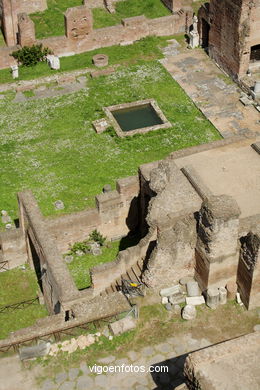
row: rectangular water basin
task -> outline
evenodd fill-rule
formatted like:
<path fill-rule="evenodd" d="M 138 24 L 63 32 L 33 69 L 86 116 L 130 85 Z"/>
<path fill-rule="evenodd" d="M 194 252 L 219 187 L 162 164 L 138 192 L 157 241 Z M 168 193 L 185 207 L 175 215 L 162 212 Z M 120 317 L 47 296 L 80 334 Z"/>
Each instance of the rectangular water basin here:
<path fill-rule="evenodd" d="M 139 133 L 145 133 L 149 131 L 163 128 L 167 128 L 172 127 L 171 123 L 167 121 L 167 120 L 155 101 L 152 99 L 147 100 L 139 101 L 136 102 L 117 105 L 104 108 L 104 110 L 109 118 L 112 125 L 113 125 L 118 136 L 122 137 Z"/>

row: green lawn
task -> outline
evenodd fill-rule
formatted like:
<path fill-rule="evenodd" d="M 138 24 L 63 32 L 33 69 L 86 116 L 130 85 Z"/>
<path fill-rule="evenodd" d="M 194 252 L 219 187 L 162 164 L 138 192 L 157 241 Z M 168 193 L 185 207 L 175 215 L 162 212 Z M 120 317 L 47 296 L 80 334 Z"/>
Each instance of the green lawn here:
<path fill-rule="evenodd" d="M 0 273 L 0 307 L 32 299 L 37 297 L 38 284 L 34 272 L 27 268 L 24 270 L 18 268 L 8 271 Z M 45 307 L 36 302 L 36 303 L 25 308 L 12 311 L 10 310 L 0 313 L 0 339 L 7 337 L 10 332 L 33 324 L 37 319 L 48 315 L 47 311 Z"/>
<path fill-rule="evenodd" d="M 83 289 L 89 287 L 91 284 L 91 280 L 89 271 L 93 267 L 97 265 L 106 263 L 115 260 L 119 252 L 125 249 L 137 244 L 140 238 L 136 236 L 131 237 L 125 237 L 119 241 L 110 242 L 106 242 L 102 248 L 102 254 L 98 256 L 95 256 L 91 254 L 86 254 L 82 256 L 75 256 L 73 261 L 67 265 L 70 271 L 76 285 L 78 289 Z"/>
<path fill-rule="evenodd" d="M 110 76 L 88 79 L 88 88 L 77 93 L 53 98 L 27 101 L 23 103 L 11 103 L 11 94 L 9 99 L 0 100 L 0 129 L 1 133 L 0 146 L 1 170 L 0 179 L 2 186 L 0 197 L 0 208 L 8 211 L 13 218 L 17 217 L 17 206 L 16 193 L 27 188 L 32 189 L 44 214 L 53 215 L 62 211 L 55 211 L 53 203 L 58 199 L 64 200 L 65 208 L 63 212 L 67 213 L 94 206 L 94 196 L 102 191 L 104 184 L 110 184 L 114 187 L 115 179 L 137 174 L 138 165 L 164 158 L 171 152 L 178 149 L 219 139 L 220 135 L 212 125 L 201 113 L 164 68 L 156 60 L 128 67 L 122 67 Z M 155 131 L 145 134 L 119 139 L 112 130 L 101 134 L 96 134 L 92 127 L 92 121 L 104 117 L 102 107 L 125 102 L 129 102 L 154 97 L 173 127 L 169 129 Z"/>
<path fill-rule="evenodd" d="M 161 0 L 129 0 L 116 3 L 116 13 L 111 14 L 106 10 L 102 8 L 93 9 L 94 28 L 98 28 L 120 24 L 122 19 L 124 18 L 141 15 L 143 14 L 149 18 L 154 18 L 169 15 L 170 11 L 162 4 Z M 48 10 L 29 15 L 35 24 L 36 34 L 36 38 L 40 39 L 52 36 L 65 35 L 64 14 L 67 8 L 82 5 L 82 0 L 48 0 Z"/>
<path fill-rule="evenodd" d="M 98 256 L 93 256 L 95 255 L 88 254 L 81 256 L 75 256 L 74 259 L 68 266 L 75 283 L 78 289 L 83 289 L 89 287 L 91 284 L 91 280 L 89 270 L 93 267 L 97 265 L 109 262 L 115 260 L 116 257 L 119 251 L 119 246 L 120 242 L 117 241 L 110 244 L 109 247 L 102 247 L 102 254 Z"/>
<path fill-rule="evenodd" d="M 28 80 L 51 75 L 67 71 L 86 68 L 86 67 L 98 69 L 92 64 L 92 59 L 94 55 L 100 53 L 107 54 L 109 57 L 109 65 L 120 64 L 131 64 L 145 60 L 158 59 L 163 57 L 160 48 L 167 45 L 167 40 L 173 38 L 173 35 L 166 37 L 148 37 L 136 42 L 132 45 L 126 46 L 113 46 L 99 49 L 63 58 L 60 59 L 61 67 L 60 71 L 52 71 L 46 63 L 39 63 L 33 67 L 19 67 L 19 78 L 16 80 Z M 6 69 L 0 70 L 0 83 L 7 83 L 13 81 L 10 69 Z M 174 36 L 174 38 L 180 41 L 183 41 L 183 35 Z"/>
<path fill-rule="evenodd" d="M 31 19 L 35 22 L 36 36 L 37 39 L 45 38 L 51 36 L 65 35 L 64 14 L 67 8 L 78 6 L 82 4 L 82 0 L 47 0 L 48 7 L 45 11 L 36 13 L 34 14 L 30 14 Z"/>
<path fill-rule="evenodd" d="M 155 18 L 170 15 L 171 13 L 163 4 L 161 0 L 128 0 L 116 3 L 116 13 L 111 14 L 107 10 L 100 8 L 93 9 L 94 29 L 115 25 L 120 24 L 122 19 L 135 16 L 144 15 L 148 18 Z"/>

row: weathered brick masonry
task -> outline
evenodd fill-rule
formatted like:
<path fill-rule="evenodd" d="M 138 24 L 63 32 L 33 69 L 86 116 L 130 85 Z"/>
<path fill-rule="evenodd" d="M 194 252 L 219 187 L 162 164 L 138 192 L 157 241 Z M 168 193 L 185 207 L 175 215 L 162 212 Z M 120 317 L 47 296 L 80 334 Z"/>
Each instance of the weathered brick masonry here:
<path fill-rule="evenodd" d="M 210 3 L 206 3 L 199 11 L 199 28 L 200 38 L 202 46 L 207 47 L 210 57 L 216 61 L 226 72 L 235 78 L 243 76 L 250 67 L 250 61 L 252 61 L 252 48 L 260 44 L 260 0 L 211 0 Z"/>

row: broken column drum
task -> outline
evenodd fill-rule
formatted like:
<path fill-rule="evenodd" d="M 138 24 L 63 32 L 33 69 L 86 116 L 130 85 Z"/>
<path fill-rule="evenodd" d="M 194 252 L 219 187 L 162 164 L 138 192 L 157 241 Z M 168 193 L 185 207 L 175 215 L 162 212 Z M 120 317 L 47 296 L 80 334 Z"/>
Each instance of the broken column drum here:
<path fill-rule="evenodd" d="M 209 288 L 207 291 L 206 302 L 207 306 L 208 306 L 212 309 L 216 309 L 216 308 L 219 304 L 219 292 L 218 288 Z"/>

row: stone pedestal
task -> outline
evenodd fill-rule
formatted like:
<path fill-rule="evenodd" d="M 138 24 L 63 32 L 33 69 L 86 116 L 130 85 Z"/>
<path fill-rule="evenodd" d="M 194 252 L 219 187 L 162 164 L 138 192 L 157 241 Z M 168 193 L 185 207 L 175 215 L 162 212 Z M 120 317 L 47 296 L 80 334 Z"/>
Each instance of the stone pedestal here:
<path fill-rule="evenodd" d="M 15 79 L 19 77 L 19 70 L 18 65 L 15 65 L 11 66 L 12 75 L 13 79 Z"/>
<path fill-rule="evenodd" d="M 59 70 L 60 68 L 60 61 L 58 56 L 52 55 L 48 55 L 47 58 L 47 62 L 50 68 L 54 70 Z"/>
<path fill-rule="evenodd" d="M 222 304 L 226 304 L 227 300 L 227 291 L 225 287 L 220 287 L 219 290 L 219 303 Z"/>
<path fill-rule="evenodd" d="M 199 36 L 198 32 L 191 31 L 189 34 L 190 41 L 189 42 L 189 47 L 193 49 L 199 47 Z"/>
<path fill-rule="evenodd" d="M 195 297 L 200 295 L 199 287 L 197 282 L 195 281 L 189 281 L 187 284 L 187 293 L 189 297 Z"/>
<path fill-rule="evenodd" d="M 206 304 L 212 309 L 216 309 L 216 308 L 219 304 L 219 290 L 216 288 L 209 288 L 207 291 Z"/>

